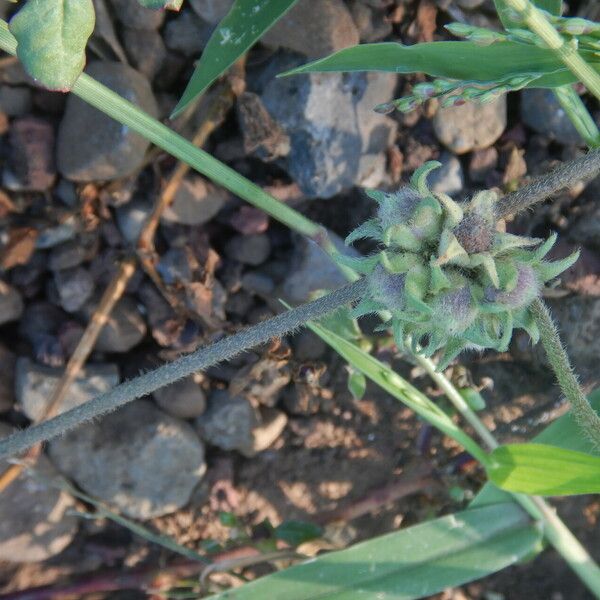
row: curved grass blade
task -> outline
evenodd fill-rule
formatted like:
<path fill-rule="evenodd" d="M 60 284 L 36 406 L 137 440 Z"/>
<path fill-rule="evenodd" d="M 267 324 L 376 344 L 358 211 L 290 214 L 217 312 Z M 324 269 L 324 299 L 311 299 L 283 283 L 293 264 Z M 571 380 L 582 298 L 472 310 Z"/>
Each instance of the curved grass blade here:
<path fill-rule="evenodd" d="M 217 26 L 208 43 L 181 98 L 172 113 L 170 118 L 177 116 L 218 77 L 255 43 L 265 32 L 295 4 L 297 0 L 236 0 L 230 11 Z"/>
<path fill-rule="evenodd" d="M 508 503 L 456 513 L 360 543 L 348 549 L 323 555 L 317 558 L 211 597 L 211 600 L 315 600 L 347 600 L 359 598 L 383 598 L 401 600 L 420 598 L 439 592 L 448 587 L 464 584 L 504 568 L 537 551 L 540 546 L 542 532 L 516 505 Z"/>
<path fill-rule="evenodd" d="M 17 41 L 16 53 L 29 75 L 47 89 L 59 91 L 69 91 L 85 67 L 85 49 L 87 42 L 93 31 L 95 22 L 95 13 L 92 0 L 29 0 L 10 21 L 9 29 Z"/>
<path fill-rule="evenodd" d="M 492 461 L 487 470 L 490 480 L 501 489 L 533 495 L 568 495 L 600 493 L 600 457 L 580 452 L 548 445 L 528 443 L 530 444 L 513 444 L 499 447 L 492 452 Z"/>
<path fill-rule="evenodd" d="M 329 56 L 280 74 L 284 76 L 315 72 L 352 71 L 385 71 L 404 74 L 420 72 L 435 77 L 459 80 L 472 80 L 484 82 L 493 82 L 535 73 L 541 75 L 534 83 L 535 87 L 554 87 L 574 82 L 575 78 L 564 66 L 551 50 L 509 41 L 493 44 L 489 46 L 481 46 L 469 41 L 448 41 L 424 43 L 408 46 L 396 43 L 386 43 L 364 44 L 341 50 Z M 600 73 L 600 59 L 591 52 L 580 53 Z"/>

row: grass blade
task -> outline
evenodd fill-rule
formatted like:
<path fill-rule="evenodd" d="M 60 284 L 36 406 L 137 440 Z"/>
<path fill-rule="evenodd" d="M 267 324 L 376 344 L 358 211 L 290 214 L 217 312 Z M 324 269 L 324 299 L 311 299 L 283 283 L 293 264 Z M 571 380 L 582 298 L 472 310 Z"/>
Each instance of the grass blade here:
<path fill-rule="evenodd" d="M 574 82 L 575 78 L 551 50 L 509 41 L 496 43 L 488 46 L 481 46 L 469 41 L 448 41 L 424 43 L 408 46 L 396 43 L 386 43 L 364 44 L 341 50 L 329 56 L 280 74 L 284 76 L 315 72 L 348 71 L 385 71 L 397 73 L 424 73 L 431 76 L 460 80 L 497 81 L 526 74 L 538 74 L 542 76 L 534 82 L 535 87 L 554 87 Z M 597 71 L 600 71 L 600 60 L 591 52 L 580 52 Z"/>
<path fill-rule="evenodd" d="M 178 115 L 214 81 L 242 55 L 280 18 L 295 4 L 297 0 L 236 0 L 230 11 L 222 20 L 216 28 L 208 42 L 189 82 L 171 116 L 172 118 Z"/>
<path fill-rule="evenodd" d="M 487 470 L 490 480 L 499 487 L 505 490 L 533 495 L 569 495 L 595 493 L 600 493 L 600 458 L 589 454 L 548 445 L 528 443 L 530 444 L 514 444 L 498 447 L 491 455 L 492 461 Z"/>
<path fill-rule="evenodd" d="M 523 511 L 513 504 L 503 504 L 479 509 L 473 509 L 450 515 L 360 543 L 348 549 L 327 554 L 307 562 L 262 578 L 236 589 L 211 597 L 212 600 L 315 600 L 348 600 L 356 598 L 392 598 L 398 600 L 407 600 L 431 595 L 451 586 L 459 585 L 487 575 L 516 562 L 539 548 L 541 533 L 538 527 L 531 523 Z"/>

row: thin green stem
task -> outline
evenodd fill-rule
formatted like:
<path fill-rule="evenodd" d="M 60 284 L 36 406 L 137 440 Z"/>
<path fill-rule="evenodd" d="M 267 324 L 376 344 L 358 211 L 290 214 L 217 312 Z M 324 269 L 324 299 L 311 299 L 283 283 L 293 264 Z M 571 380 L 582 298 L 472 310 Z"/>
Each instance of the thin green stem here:
<path fill-rule="evenodd" d="M 577 574 L 595 596 L 600 598 L 600 568 L 594 561 L 587 551 L 559 517 L 551 506 L 542 498 L 512 493 L 513 498 L 534 518 L 541 521 L 544 526 L 544 534 L 548 540 Z M 453 384 L 447 379 L 443 373 L 437 371 L 435 365 L 430 359 L 417 354 L 415 358 L 417 362 L 429 375 L 465 419 L 473 428 L 491 451 L 500 446 L 493 435 L 473 410 L 469 407 Z"/>
<path fill-rule="evenodd" d="M 568 85 L 559 87 L 554 89 L 554 94 L 563 109 L 568 116 L 578 132 L 590 148 L 600 147 L 600 131 L 585 105 L 572 86 Z"/>
<path fill-rule="evenodd" d="M 600 100 L 600 76 L 579 54 L 574 46 L 566 42 L 547 19 L 543 12 L 536 7 L 528 0 L 505 0 L 506 5 L 516 11 L 530 30 L 537 34 L 565 65 L 586 87 L 594 96 Z"/>
<path fill-rule="evenodd" d="M 550 364 L 563 393 L 570 404 L 574 418 L 582 430 L 597 448 L 600 448 L 600 418 L 589 403 L 578 382 L 568 356 L 562 344 L 557 328 L 547 307 L 541 299 L 536 299 L 532 306 L 532 311 L 540 332 L 540 338 Z"/>

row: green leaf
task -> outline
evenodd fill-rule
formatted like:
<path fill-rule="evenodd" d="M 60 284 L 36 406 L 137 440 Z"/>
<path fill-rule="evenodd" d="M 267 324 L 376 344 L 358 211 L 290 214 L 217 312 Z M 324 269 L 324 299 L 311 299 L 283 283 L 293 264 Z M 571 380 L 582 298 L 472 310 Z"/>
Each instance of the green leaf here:
<path fill-rule="evenodd" d="M 546 444 L 594 455 L 600 457 L 600 451 L 593 447 L 592 443 L 586 436 L 582 436 L 580 428 L 570 412 L 556 420 L 539 434 L 533 438 L 532 442 L 540 444 Z M 491 483 L 486 483 L 471 503 L 471 507 L 488 505 L 500 502 L 507 502 L 511 500 L 511 496 Z M 600 388 L 591 393 L 588 398 L 595 411 L 600 415 Z"/>
<path fill-rule="evenodd" d="M 528 443 L 530 444 L 513 444 L 499 447 L 492 452 L 492 460 L 487 470 L 490 480 L 499 487 L 505 490 L 533 495 L 569 495 L 595 493 L 600 493 L 600 458 L 589 454 L 548 445 Z"/>
<path fill-rule="evenodd" d="M 319 600 L 348 600 L 358 598 L 391 598 L 398 600 L 421 598 L 482 577 L 506 567 L 538 550 L 541 542 L 541 533 L 520 508 L 512 504 L 502 504 L 453 514 L 363 542 L 345 550 L 329 553 L 301 564 L 211 597 L 212 600 Z"/>
<path fill-rule="evenodd" d="M 179 114 L 214 81 L 254 44 L 265 32 L 295 4 L 297 0 L 236 0 L 230 11 L 217 26 L 206 46 L 190 80 L 179 102 L 173 111 L 171 119 Z"/>
<path fill-rule="evenodd" d="M 85 67 L 85 48 L 94 28 L 95 14 L 92 0 L 29 0 L 10 21 L 9 29 L 17 41 L 17 54 L 29 75 L 49 90 L 69 91 Z"/>
<path fill-rule="evenodd" d="M 327 57 L 312 62 L 281 74 L 283 76 L 314 72 L 349 71 L 385 71 L 399 73 L 425 73 L 431 76 L 451 79 L 493 82 L 528 74 L 541 74 L 540 78 L 534 82 L 535 87 L 554 87 L 575 81 L 575 77 L 568 71 L 552 51 L 529 45 L 508 41 L 483 47 L 468 41 L 447 41 L 424 43 L 408 46 L 396 43 L 380 43 L 360 45 L 341 50 Z M 596 71 L 600 71 L 600 60 L 591 52 L 580 52 Z"/>
<path fill-rule="evenodd" d="M 166 9 L 171 10 L 178 11 L 183 3 L 183 0 L 137 0 L 141 5 L 147 8 L 154 9 Z"/>
<path fill-rule="evenodd" d="M 505 0 L 494 0 L 494 4 L 503 25 L 507 29 L 518 27 L 523 28 L 523 24 L 519 21 L 512 18 L 514 12 L 508 5 Z M 561 15 L 562 4 L 562 0 L 533 0 L 532 3 L 539 8 L 557 16 Z"/>
<path fill-rule="evenodd" d="M 359 400 L 363 398 L 366 390 L 366 379 L 363 373 L 354 369 L 349 368 L 348 380 L 347 385 L 350 392 L 355 400 Z"/>
<path fill-rule="evenodd" d="M 296 547 L 306 542 L 319 537 L 322 535 L 322 528 L 312 523 L 290 520 L 285 521 L 275 528 L 274 533 L 276 538 L 285 542 L 291 546 Z"/>

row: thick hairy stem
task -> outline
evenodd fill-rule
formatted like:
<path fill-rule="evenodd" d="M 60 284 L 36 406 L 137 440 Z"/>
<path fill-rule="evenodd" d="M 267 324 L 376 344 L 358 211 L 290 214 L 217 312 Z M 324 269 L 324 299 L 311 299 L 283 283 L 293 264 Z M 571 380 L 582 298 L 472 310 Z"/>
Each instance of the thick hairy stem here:
<path fill-rule="evenodd" d="M 589 180 L 600 173 L 600 150 L 594 150 L 581 157 L 560 166 L 552 172 L 537 179 L 513 193 L 507 194 L 498 201 L 497 208 L 497 215 L 503 218 L 516 214 L 547 198 L 552 194 L 583 180 Z"/>
<path fill-rule="evenodd" d="M 538 299 L 533 302 L 532 308 L 540 333 L 541 340 L 551 366 L 563 393 L 571 405 L 573 416 L 581 428 L 596 447 L 600 448 L 600 419 L 589 403 L 578 382 L 566 352 L 562 344 L 555 324 L 546 306 L 542 300 Z"/>
<path fill-rule="evenodd" d="M 14 434 L 0 441 L 0 458 L 12 456 L 29 448 L 35 444 L 49 440 L 99 416 L 114 410 L 123 405 L 194 373 L 229 359 L 248 349 L 264 343 L 273 338 L 282 336 L 297 329 L 308 321 L 318 319 L 340 307 L 361 297 L 365 290 L 365 280 L 359 280 L 318 299 L 300 306 L 240 332 L 124 383 L 82 405 L 61 414 L 49 420 Z"/>

